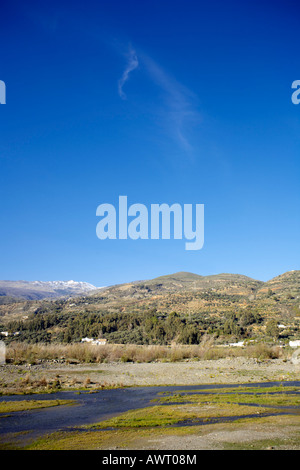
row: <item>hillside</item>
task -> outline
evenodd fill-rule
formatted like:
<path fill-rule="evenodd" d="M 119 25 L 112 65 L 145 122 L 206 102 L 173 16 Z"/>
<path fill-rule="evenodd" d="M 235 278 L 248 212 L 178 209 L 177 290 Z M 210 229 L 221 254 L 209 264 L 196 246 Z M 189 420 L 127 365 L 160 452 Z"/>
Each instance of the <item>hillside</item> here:
<path fill-rule="evenodd" d="M 263 294 L 267 292 L 270 288 L 273 293 L 279 296 L 285 296 L 290 299 L 294 297 L 300 296 L 300 271 L 289 271 L 274 278 L 265 283 L 257 293 Z"/>
<path fill-rule="evenodd" d="M 300 317 L 299 301 L 300 297 L 300 271 L 290 271 L 265 282 L 237 274 L 222 274 L 206 276 L 183 272 L 158 277 L 154 279 L 122 284 L 91 291 L 86 294 L 69 299 L 22 301 L 0 306 L 0 321 L 3 329 L 20 332 L 17 339 L 28 341 L 63 341 L 67 342 L 80 341 L 84 336 L 94 337 L 105 336 L 111 343 L 168 344 L 173 341 L 187 344 L 199 342 L 204 334 L 212 335 L 219 342 L 231 340 L 247 340 L 267 337 L 271 340 L 286 340 L 299 337 Z"/>
<path fill-rule="evenodd" d="M 230 289 L 231 291 L 235 290 L 244 289 L 250 293 L 265 284 L 261 281 L 257 281 L 246 276 L 235 274 L 222 274 L 206 276 L 203 276 L 191 273 L 183 272 L 179 272 L 171 275 L 161 276 L 151 280 L 141 282 L 136 284 L 147 286 L 155 290 L 173 291 L 194 290 L 222 290 Z"/>

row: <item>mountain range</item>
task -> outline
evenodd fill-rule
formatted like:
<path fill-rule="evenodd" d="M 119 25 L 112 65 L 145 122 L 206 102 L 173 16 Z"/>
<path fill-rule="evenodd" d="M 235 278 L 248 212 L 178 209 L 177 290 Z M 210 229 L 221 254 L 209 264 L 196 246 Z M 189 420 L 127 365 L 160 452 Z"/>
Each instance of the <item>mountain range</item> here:
<path fill-rule="evenodd" d="M 300 271 L 293 270 L 277 276 L 266 282 L 254 279 L 245 275 L 225 273 L 204 276 L 188 272 L 179 272 L 172 274 L 160 276 L 153 279 L 136 281 L 104 287 L 97 287 L 87 282 L 67 281 L 16 281 L 0 280 L 0 297 L 10 297 L 16 300 L 36 300 L 66 298 L 74 296 L 88 296 L 91 301 L 100 296 L 104 299 L 129 299 L 146 298 L 163 295 L 165 293 L 174 294 L 186 291 L 197 292 L 211 292 L 226 293 L 232 295 L 248 296 L 250 300 L 263 295 L 269 290 L 280 296 L 284 294 L 295 295 L 294 299 L 299 298 L 300 292 Z"/>
<path fill-rule="evenodd" d="M 80 295 L 89 293 L 97 288 L 91 284 L 84 282 L 77 282 L 72 280 L 66 281 L 24 281 L 22 280 L 18 281 L 0 280 L 0 296 L 7 296 L 25 300 L 38 300 L 46 298 L 52 299 L 62 297 L 67 297 L 75 295 Z"/>
<path fill-rule="evenodd" d="M 224 273 L 206 276 L 185 272 L 164 275 L 150 280 L 142 280 L 100 288 L 88 284 L 71 281 L 55 281 L 48 283 L 34 282 L 0 281 L 0 325 L 3 330 L 21 331 L 17 340 L 51 342 L 59 341 L 68 342 L 79 341 L 83 336 L 96 337 L 104 335 L 111 343 L 166 344 L 175 341 L 187 343 L 198 342 L 205 333 L 211 334 L 216 338 L 225 338 L 248 339 L 270 337 L 285 339 L 298 339 L 300 332 L 300 270 L 286 272 L 266 282 L 254 279 L 244 275 Z"/>

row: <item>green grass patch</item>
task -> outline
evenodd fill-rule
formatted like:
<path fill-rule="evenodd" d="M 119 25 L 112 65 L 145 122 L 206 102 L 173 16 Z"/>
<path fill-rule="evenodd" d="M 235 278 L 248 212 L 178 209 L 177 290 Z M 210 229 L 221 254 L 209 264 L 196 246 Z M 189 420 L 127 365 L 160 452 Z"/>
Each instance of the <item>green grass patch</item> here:
<path fill-rule="evenodd" d="M 116 447 L 121 448 L 125 448 L 138 438 L 144 437 L 147 439 L 154 436 L 155 431 L 146 429 L 120 429 L 112 431 L 80 431 L 58 432 L 45 436 L 26 446 L 24 449 L 29 450 L 94 450 L 112 448 Z"/>
<path fill-rule="evenodd" d="M 193 394 L 193 390 L 188 392 L 183 390 L 175 394 L 170 394 L 167 396 L 163 396 L 156 400 L 161 404 L 181 402 L 203 403 L 220 404 L 236 403 L 247 404 L 251 404 L 253 403 L 259 406 L 300 406 L 300 395 L 295 392 L 299 392 L 299 388 L 295 387 L 239 387 L 232 389 L 227 389 L 211 390 L 207 394 L 207 390 L 203 393 Z"/>
<path fill-rule="evenodd" d="M 265 387 L 259 387 L 239 385 L 239 386 L 227 388 L 226 387 L 222 388 L 208 388 L 201 390 L 197 389 L 191 390 L 187 390 L 183 389 L 177 391 L 178 394 L 199 393 L 207 394 L 232 393 L 263 393 L 296 392 L 300 392 L 300 388 L 296 386 L 284 386 L 284 385 Z M 174 392 L 160 392 L 159 395 L 169 395 Z"/>
<path fill-rule="evenodd" d="M 94 426 L 85 427 L 77 431 L 58 432 L 41 438 L 31 444 L 26 446 L 25 449 L 34 450 L 83 450 L 111 449 L 115 448 L 124 449 L 153 448 L 153 440 L 159 440 L 166 436 L 180 436 L 183 438 L 189 435 L 204 435 L 208 432 L 216 431 L 224 428 L 224 423 L 218 424 L 209 424 L 209 416 L 227 416 L 239 414 L 240 415 L 249 413 L 249 407 L 234 405 L 223 406 L 217 405 L 209 409 L 202 408 L 201 413 L 202 418 L 207 417 L 207 426 L 202 426 L 198 425 L 182 427 L 173 427 L 166 425 L 172 421 L 183 418 L 200 417 L 200 411 L 196 409 L 181 408 L 177 407 L 162 406 L 150 407 L 125 413 L 117 417 Z M 252 418 L 239 419 L 240 426 L 249 422 L 255 423 L 268 418 L 260 418 L 259 415 L 256 419 Z M 231 429 L 236 426 L 235 423 L 225 423 L 226 429 Z M 114 425 L 115 429 L 104 429 L 109 425 Z M 255 409 L 251 409 L 251 413 L 260 412 Z M 173 413 L 173 417 L 168 414 Z"/>
<path fill-rule="evenodd" d="M 180 421 L 188 418 L 186 417 L 196 417 L 195 413 L 191 413 L 183 412 L 179 407 L 155 406 L 136 410 L 132 410 L 115 417 L 92 426 L 94 428 L 107 428 L 114 427 L 112 428 L 129 427 L 148 427 L 165 426 L 175 424 Z"/>
<path fill-rule="evenodd" d="M 216 403 L 212 404 L 195 403 L 183 405 L 160 405 L 129 411 L 118 416 L 94 425 L 82 426 L 76 431 L 67 431 L 54 433 L 50 435 L 42 437 L 36 441 L 23 447 L 27 449 L 50 450 L 111 449 L 115 447 L 121 448 L 145 448 L 148 442 L 168 436 L 205 435 L 208 429 L 216 431 L 220 429 L 230 429 L 251 423 L 256 425 L 269 419 L 261 414 L 275 410 L 259 407 L 251 407 L 244 405 Z M 231 416 L 240 416 L 239 422 L 225 423 L 210 423 L 211 418 L 220 417 L 229 417 Z M 182 427 L 172 427 L 172 425 L 187 420 L 194 421 L 193 425 Z M 199 419 L 203 419 L 204 426 L 197 424 Z M 248 419 L 248 415 L 256 415 L 257 417 Z M 271 420 L 276 419 L 274 415 Z"/>
<path fill-rule="evenodd" d="M 196 404 L 173 405 L 167 406 L 163 405 L 159 405 L 136 410 L 129 411 L 118 416 L 94 425 L 87 426 L 90 428 L 96 429 L 119 428 L 135 428 L 160 427 L 170 426 L 181 422 L 190 420 L 196 422 L 200 421 L 207 422 L 213 418 L 220 418 L 236 416 L 243 416 L 256 414 L 258 415 L 268 411 L 270 413 L 270 409 L 252 407 L 235 404 L 213 403 L 215 404 L 204 404 L 194 403 Z M 271 410 L 275 412 L 276 410 Z"/>
<path fill-rule="evenodd" d="M 76 403 L 72 400 L 61 400 L 57 399 L 55 400 L 33 400 L 11 401 L 5 401 L 0 403 L 0 413 L 7 413 L 32 410 L 51 407 L 56 406 L 66 405 L 70 405 Z"/>

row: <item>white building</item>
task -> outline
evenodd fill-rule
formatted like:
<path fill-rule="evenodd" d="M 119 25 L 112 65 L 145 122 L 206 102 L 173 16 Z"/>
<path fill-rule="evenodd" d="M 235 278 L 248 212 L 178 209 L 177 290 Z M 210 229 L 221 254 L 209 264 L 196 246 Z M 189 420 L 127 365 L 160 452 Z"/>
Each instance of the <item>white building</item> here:
<path fill-rule="evenodd" d="M 105 345 L 107 344 L 107 340 L 105 339 L 98 339 L 94 341 L 94 344 L 101 345 Z"/>
<path fill-rule="evenodd" d="M 85 337 L 87 338 L 83 338 L 82 337 L 81 342 L 89 342 L 90 343 L 94 341 L 93 338 L 91 338 Z"/>
<path fill-rule="evenodd" d="M 300 340 L 296 340 L 294 341 L 289 341 L 289 346 L 293 348 L 297 348 L 300 347 Z"/>
<path fill-rule="evenodd" d="M 107 340 L 103 338 L 99 339 L 88 338 L 86 337 L 87 338 L 82 338 L 81 342 L 86 342 L 90 343 L 94 345 L 105 345 L 107 344 Z"/>

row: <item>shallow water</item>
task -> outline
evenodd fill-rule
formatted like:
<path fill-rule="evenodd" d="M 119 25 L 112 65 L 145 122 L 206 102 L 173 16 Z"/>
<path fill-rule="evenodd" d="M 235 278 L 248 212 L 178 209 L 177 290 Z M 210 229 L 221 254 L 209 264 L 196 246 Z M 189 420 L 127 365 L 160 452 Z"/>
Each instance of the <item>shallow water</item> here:
<path fill-rule="evenodd" d="M 107 390 L 101 390 L 93 393 L 85 392 L 64 391 L 48 394 L 1 396 L 0 401 L 47 400 L 64 399 L 75 400 L 77 404 L 70 406 L 58 406 L 50 408 L 18 412 L 14 412 L 9 415 L 0 413 L 0 443 L 6 433 L 15 433 L 29 431 L 31 437 L 37 437 L 57 431 L 64 431 L 84 425 L 97 423 L 118 415 L 127 411 L 157 405 L 153 400 L 161 398 L 163 393 L 171 393 L 180 391 L 186 393 L 204 392 L 213 389 L 235 388 L 240 386 L 249 387 L 294 386 L 300 386 L 300 381 L 289 382 L 274 382 L 249 384 L 209 385 L 139 387 Z M 176 425 L 192 425 L 183 422 Z M 233 416 L 230 420 L 240 418 Z M 299 408 L 293 410 L 299 413 Z"/>

